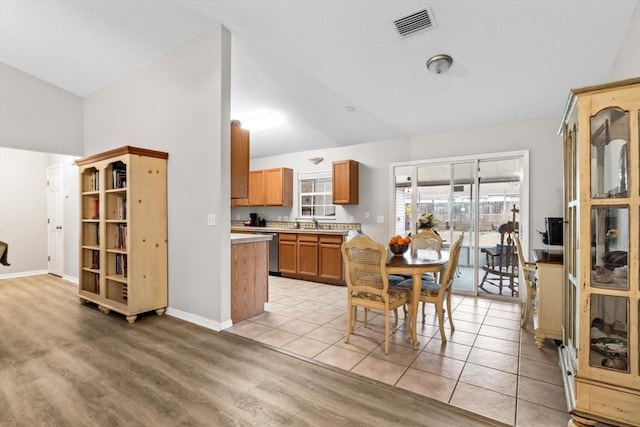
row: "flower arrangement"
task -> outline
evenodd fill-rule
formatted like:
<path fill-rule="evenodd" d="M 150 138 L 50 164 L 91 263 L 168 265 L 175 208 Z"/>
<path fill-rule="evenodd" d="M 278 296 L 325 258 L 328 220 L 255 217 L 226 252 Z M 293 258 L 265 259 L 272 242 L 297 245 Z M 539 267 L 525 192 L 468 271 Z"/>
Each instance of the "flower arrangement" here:
<path fill-rule="evenodd" d="M 434 229 L 437 227 L 437 223 L 435 219 L 433 214 L 431 214 L 427 215 L 425 212 L 418 220 L 418 228 L 421 229 Z"/>

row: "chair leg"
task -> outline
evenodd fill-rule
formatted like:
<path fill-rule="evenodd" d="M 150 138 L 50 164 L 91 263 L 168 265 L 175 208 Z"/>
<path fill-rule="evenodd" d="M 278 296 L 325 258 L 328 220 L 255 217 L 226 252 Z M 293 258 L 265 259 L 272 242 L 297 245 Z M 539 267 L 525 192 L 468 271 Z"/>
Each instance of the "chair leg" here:
<path fill-rule="evenodd" d="M 389 344 L 388 345 L 389 337 L 389 310 L 385 310 L 385 354 L 386 356 L 388 354 L 388 350 Z"/>
<path fill-rule="evenodd" d="M 397 330 L 398 320 L 398 311 L 396 307 L 394 310 L 394 324 L 393 329 L 394 331 Z"/>
<path fill-rule="evenodd" d="M 521 323 L 521 327 L 525 329 L 526 329 L 528 322 L 530 314 L 531 306 L 531 294 L 530 296 L 531 291 L 532 290 L 528 289 L 529 294 L 526 299 L 525 303 L 525 307 Z"/>
<path fill-rule="evenodd" d="M 439 327 L 441 338 L 443 343 L 446 343 L 446 336 L 445 336 L 443 324 L 444 320 L 444 308 L 442 304 L 438 304 L 436 308 L 437 308 L 437 312 Z"/>
<path fill-rule="evenodd" d="M 479 286 L 480 288 L 484 289 L 483 286 L 483 285 L 485 282 L 487 278 L 489 272 L 487 271 L 486 271 L 481 282 Z"/>
<path fill-rule="evenodd" d="M 349 343 L 350 335 L 353 329 L 354 324 L 355 322 L 354 320 L 356 316 L 357 311 L 357 307 L 352 305 L 349 309 L 347 327 L 347 331 L 345 337 L 345 343 Z"/>
<path fill-rule="evenodd" d="M 426 309 L 426 304 L 423 300 L 422 303 L 422 321 L 423 325 L 425 324 L 426 314 L 425 307 Z"/>
<path fill-rule="evenodd" d="M 452 316 L 451 303 L 451 295 L 449 292 L 447 295 L 447 311 L 449 319 L 450 326 L 452 331 L 456 330 L 455 329 L 453 322 Z"/>
<path fill-rule="evenodd" d="M 364 308 L 364 309 L 363 326 L 365 327 L 367 326 L 368 312 L 368 308 Z"/>

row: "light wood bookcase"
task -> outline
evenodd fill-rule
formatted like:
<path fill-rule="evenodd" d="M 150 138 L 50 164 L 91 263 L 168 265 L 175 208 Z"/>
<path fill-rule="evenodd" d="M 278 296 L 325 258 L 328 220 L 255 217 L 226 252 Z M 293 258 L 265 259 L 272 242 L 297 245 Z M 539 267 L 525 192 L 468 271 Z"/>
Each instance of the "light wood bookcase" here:
<path fill-rule="evenodd" d="M 78 290 L 80 301 L 96 303 L 102 312 L 108 313 L 112 310 L 125 315 L 128 322 L 133 323 L 139 314 L 155 310 L 158 315 L 162 315 L 167 306 L 167 153 L 128 146 L 76 160 L 79 169 L 80 211 L 79 286 Z"/>

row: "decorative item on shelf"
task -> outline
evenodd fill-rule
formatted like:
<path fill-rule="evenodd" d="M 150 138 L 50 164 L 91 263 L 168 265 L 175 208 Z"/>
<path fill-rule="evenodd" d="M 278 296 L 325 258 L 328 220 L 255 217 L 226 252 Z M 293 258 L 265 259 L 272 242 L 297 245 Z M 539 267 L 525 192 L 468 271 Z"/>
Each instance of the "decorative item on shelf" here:
<path fill-rule="evenodd" d="M 609 252 L 611 243 L 617 238 L 618 234 L 618 230 L 616 229 L 609 229 L 606 234 L 605 237 L 605 251 Z"/>
<path fill-rule="evenodd" d="M 232 120 L 231 121 L 231 126 L 240 127 L 241 127 L 241 121 L 239 120 L 234 120 L 236 119 Z"/>
<path fill-rule="evenodd" d="M 436 226 L 437 228 L 437 223 L 435 219 L 433 214 L 431 214 L 427 215 L 425 212 L 418 220 L 418 228 L 421 229 L 432 229 L 437 235 Z"/>
<path fill-rule="evenodd" d="M 394 255 L 403 255 L 408 249 L 410 245 L 411 241 L 410 234 L 403 238 L 402 236 L 398 235 L 391 237 L 389 241 L 389 248 Z"/>

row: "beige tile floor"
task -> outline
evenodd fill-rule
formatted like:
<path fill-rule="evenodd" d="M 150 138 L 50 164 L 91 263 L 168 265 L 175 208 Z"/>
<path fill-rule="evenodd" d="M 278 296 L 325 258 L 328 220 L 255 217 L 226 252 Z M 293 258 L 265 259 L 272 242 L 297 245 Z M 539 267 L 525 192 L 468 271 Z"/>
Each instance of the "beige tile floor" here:
<path fill-rule="evenodd" d="M 414 351 L 408 339 L 403 320 L 399 321 L 398 330 L 390 336 L 389 355 L 384 355 L 384 315 L 370 311 L 367 328 L 362 326 L 362 311 L 349 343 L 344 342 L 346 323 L 346 288 L 270 276 L 269 297 L 264 313 L 236 324 L 227 331 L 330 365 L 459 407 L 514 426 L 566 426 L 570 418 L 567 414 L 556 346 L 550 341 L 540 350 L 535 347 L 531 321 L 527 330 L 520 329 L 520 305 L 515 303 L 463 296 L 453 296 L 452 303 L 455 331 L 451 331 L 446 320 L 447 343 L 441 344 L 434 307 L 427 304 L 425 325 L 418 319 L 419 349 Z"/>

